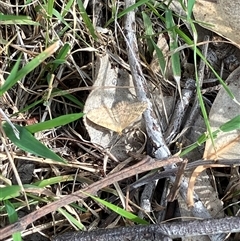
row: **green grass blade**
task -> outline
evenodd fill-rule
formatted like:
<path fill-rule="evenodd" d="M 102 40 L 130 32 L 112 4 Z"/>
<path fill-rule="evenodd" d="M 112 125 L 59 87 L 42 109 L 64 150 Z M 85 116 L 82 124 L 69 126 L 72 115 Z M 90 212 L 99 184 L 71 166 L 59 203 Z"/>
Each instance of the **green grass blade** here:
<path fill-rule="evenodd" d="M 218 133 L 222 132 L 220 131 L 227 132 L 228 132 L 240 129 L 240 115 L 238 115 L 227 122 L 221 125 L 218 129 L 213 132 L 212 133 L 213 139 L 217 138 Z M 204 133 L 205 134 L 200 135 L 197 141 L 181 152 L 180 157 L 182 157 L 188 153 L 201 145 L 207 141 L 210 137 L 210 136 Z"/>
<path fill-rule="evenodd" d="M 16 211 L 14 207 L 10 201 L 6 200 L 5 199 L 4 203 L 7 213 L 9 220 L 10 223 L 14 223 L 17 222 L 18 218 L 17 212 Z M 21 232 L 17 232 L 12 235 L 13 239 L 13 241 L 20 241 L 22 240 L 21 236 Z"/>
<path fill-rule="evenodd" d="M 170 51 L 174 52 L 173 53 L 171 56 L 172 69 L 173 73 L 173 77 L 177 85 L 178 91 L 181 99 L 182 101 L 181 87 L 180 83 L 181 77 L 181 66 L 179 52 L 177 51 L 176 53 L 175 51 L 178 47 L 178 36 L 175 30 L 176 25 L 175 24 L 173 19 L 172 12 L 169 8 L 165 11 L 166 19 L 166 26 L 168 30 L 168 34 L 170 38 Z"/>
<path fill-rule="evenodd" d="M 21 193 L 21 187 L 17 185 L 11 185 L 13 186 L 8 186 L 1 188 L 0 189 L 0 201 L 11 199 L 15 197 L 18 197 Z"/>
<path fill-rule="evenodd" d="M 188 12 L 187 16 L 192 16 L 192 12 L 195 2 L 195 0 L 188 0 L 187 5 L 187 14 Z M 184 6 L 184 4 L 181 5 Z"/>
<path fill-rule="evenodd" d="M 48 0 L 47 3 L 47 9 L 48 17 L 52 18 L 53 13 L 53 9 L 54 3 L 56 1 L 52 0 Z"/>
<path fill-rule="evenodd" d="M 228 132 L 233 131 L 237 129 L 240 129 L 240 115 L 239 115 L 235 117 L 229 121 L 219 127 L 220 130 L 224 132 Z"/>
<path fill-rule="evenodd" d="M 35 182 L 33 185 L 43 188 L 47 186 L 48 186 L 59 183 L 65 182 L 69 182 L 74 180 L 75 176 L 67 175 L 62 175 L 64 176 L 59 176 L 46 179 Z"/>
<path fill-rule="evenodd" d="M 32 25 L 39 26 L 40 24 L 34 21 L 33 22 L 29 16 L 11 15 L 5 15 L 1 13 L 0 14 L 0 25 L 13 25 L 17 24 L 20 25 Z"/>
<path fill-rule="evenodd" d="M 141 1 L 137 1 L 136 3 L 125 9 L 121 12 L 118 14 L 117 18 L 121 18 L 122 17 L 128 13 L 135 10 L 137 8 L 150 1 L 148 0 L 139 0 Z"/>
<path fill-rule="evenodd" d="M 153 12 L 161 21 L 165 23 L 166 21 L 166 19 L 161 15 L 157 9 L 156 10 L 155 3 L 153 6 L 152 4 L 150 1 L 146 2 L 146 4 L 149 8 L 152 14 Z"/>
<path fill-rule="evenodd" d="M 63 115 L 59 117 L 55 118 L 54 119 L 39 123 L 31 125 L 25 127 L 29 132 L 34 133 L 45 130 L 54 128 L 56 127 L 65 125 L 81 118 L 84 114 L 82 113 L 76 113 L 78 114 L 73 114 Z"/>
<path fill-rule="evenodd" d="M 123 10 L 123 11 L 118 14 L 116 18 L 119 19 L 117 18 L 121 18 L 128 13 L 135 10 L 135 9 L 148 2 L 150 0 L 139 0 L 141 1 L 136 1 L 138 2 Z M 106 27 L 110 25 L 114 20 L 115 22 L 115 16 L 112 17 L 112 18 L 108 20 L 108 21 L 105 25 L 104 27 Z"/>
<path fill-rule="evenodd" d="M 53 98 L 59 96 L 63 96 L 65 97 L 74 103 L 78 106 L 82 108 L 84 107 L 83 103 L 79 101 L 76 97 L 70 94 L 71 93 L 75 92 L 78 90 L 73 90 L 72 92 L 68 90 L 61 90 L 57 88 L 54 88 L 54 89 L 51 94 L 50 97 L 51 98 Z"/>
<path fill-rule="evenodd" d="M 68 1 L 63 10 L 61 16 L 62 14 L 63 19 L 67 13 L 68 13 L 72 6 L 74 2 L 74 0 L 69 0 L 71 1 Z"/>
<path fill-rule="evenodd" d="M 94 40 L 97 40 L 98 38 L 96 34 L 95 35 L 95 30 L 91 21 L 87 14 L 86 10 L 85 9 L 82 1 L 81 0 L 77 0 L 78 5 L 80 10 L 80 13 L 83 19 L 84 23 L 85 23 L 87 28 L 92 36 Z"/>
<path fill-rule="evenodd" d="M 196 47 L 196 51 L 199 57 L 200 57 L 204 60 L 206 64 L 211 70 L 217 78 L 223 87 L 230 97 L 231 98 L 238 104 L 239 104 L 238 102 L 226 84 L 222 79 L 216 72 L 211 65 L 202 54 L 200 50 L 197 48 Z M 176 32 L 185 42 L 187 44 L 193 49 L 194 41 L 189 38 L 185 33 L 176 26 L 175 29 Z M 159 14 L 159 13 L 153 5 L 149 2 L 147 2 L 146 5 L 150 8 L 152 12 L 164 22 L 166 22 L 166 19 Z M 188 16 L 192 16 L 190 15 L 189 15 L 192 11 L 195 1 L 194 0 L 190 0 L 189 3 L 187 13 L 188 11 Z M 183 9 L 187 9 L 186 8 L 181 0 L 180 2 L 182 5 Z M 190 17 L 190 21 L 192 21 L 191 19 Z"/>
<path fill-rule="evenodd" d="M 55 42 L 54 44 L 49 47 L 44 51 L 32 60 L 22 68 L 18 71 L 16 73 L 14 77 L 15 78 L 11 78 L 9 74 L 9 76 L 3 85 L 0 90 L 0 96 L 5 92 L 8 90 L 15 84 L 25 76 L 33 70 L 39 65 L 47 58 L 51 56 L 59 47 L 59 42 Z"/>
<path fill-rule="evenodd" d="M 52 71 L 55 71 L 59 66 L 59 65 L 63 63 L 63 61 L 65 62 L 67 57 L 69 53 L 71 48 L 70 44 L 66 43 L 65 43 L 63 47 L 59 50 L 59 52 L 56 57 L 56 59 L 57 60 L 53 61 L 54 65 L 52 69 Z M 62 61 L 59 61 L 60 60 Z"/>
<path fill-rule="evenodd" d="M 80 230 L 85 230 L 85 226 L 70 214 L 62 208 L 59 208 L 58 211 L 59 212 L 64 216 L 66 217 L 66 219 Z"/>
<path fill-rule="evenodd" d="M 123 217 L 124 217 L 134 222 L 141 224 L 150 224 L 147 221 L 140 218 L 134 214 L 123 209 L 113 204 L 101 199 L 88 194 L 86 194 L 96 201 L 100 203 L 110 209 Z"/>
<path fill-rule="evenodd" d="M 3 128 L 6 134 L 11 141 L 18 147 L 22 150 L 40 157 L 47 158 L 54 160 L 54 161 L 66 163 L 66 161 L 53 152 L 40 142 L 36 139 L 34 137 L 25 127 L 22 127 L 18 125 L 14 125 L 18 130 L 20 134 L 20 139 L 17 138 L 14 133 L 11 126 L 7 123 L 3 123 Z"/>
<path fill-rule="evenodd" d="M 148 37 L 150 37 L 155 34 L 154 33 L 152 26 L 152 23 L 148 15 L 144 12 L 142 12 L 142 15 L 144 23 L 145 35 Z"/>
<path fill-rule="evenodd" d="M 166 66 L 166 62 L 163 54 L 161 50 L 153 40 L 152 37 L 154 35 L 154 31 L 153 30 L 151 21 L 148 15 L 143 12 L 142 11 L 143 21 L 144 21 L 145 33 L 147 38 L 147 42 L 149 49 L 150 54 L 152 55 L 152 48 L 155 50 L 158 61 L 160 68 L 160 70 L 163 76 L 164 76 Z"/>
<path fill-rule="evenodd" d="M 37 101 L 36 101 L 22 109 L 18 112 L 14 113 L 11 117 L 17 116 L 19 113 L 23 113 L 27 111 L 40 104 L 43 103 L 44 100 L 42 99 Z"/>
<path fill-rule="evenodd" d="M 73 29 L 71 27 L 64 18 L 65 17 L 61 17 L 63 16 L 55 9 L 53 9 L 53 14 L 59 21 L 65 25 L 67 29 Z M 62 36 L 62 34 L 59 34 L 59 36 Z"/>
<path fill-rule="evenodd" d="M 197 54 L 198 50 L 200 52 L 197 47 L 197 40 L 198 38 L 197 31 L 194 24 L 193 20 L 191 18 L 192 14 L 192 9 L 194 5 L 194 1 L 190 1 L 188 4 L 187 9 L 188 7 L 187 16 L 187 20 L 191 27 L 193 35 L 193 48 L 194 54 L 193 52 L 194 62 L 195 73 L 196 85 L 197 95 L 200 107 L 208 133 L 210 137 L 213 146 L 214 148 L 214 137 L 211 128 L 206 109 L 204 103 L 202 95 L 201 90 L 200 82 L 198 77 L 197 58 Z"/>
<path fill-rule="evenodd" d="M 200 50 L 197 48 L 196 47 L 196 52 L 199 57 L 203 59 L 205 63 L 211 70 L 219 81 L 220 83 L 228 94 L 230 98 L 234 100 L 237 104 L 236 99 L 230 90 L 227 85 L 217 73 L 213 68 L 209 62 L 207 60 L 202 54 Z M 194 44 L 194 43 L 187 35 L 183 33 L 180 29 L 177 28 L 175 29 L 179 35 L 189 46 L 193 46 Z M 194 48 L 192 47 L 191 47 L 192 49 Z"/>
<path fill-rule="evenodd" d="M 21 60 L 21 54 L 20 56 L 17 60 L 11 71 L 11 73 L 7 78 L 4 84 L 0 88 L 0 97 L 7 89 L 8 91 L 8 86 L 11 86 L 15 84 L 14 81 L 15 83 L 15 78 L 17 78 L 17 75 L 19 67 Z"/>
<path fill-rule="evenodd" d="M 164 56 L 161 50 L 153 40 L 151 38 L 153 46 L 156 53 L 156 55 L 158 59 L 158 61 L 162 75 L 165 76 L 166 68 L 166 61 Z"/>
<path fill-rule="evenodd" d="M 153 53 L 154 48 L 152 43 L 153 41 L 152 42 L 152 37 L 154 34 L 153 28 L 152 27 L 152 23 L 148 15 L 143 12 L 142 13 L 142 14 L 144 25 L 145 32 L 147 44 L 148 45 L 148 49 L 151 56 Z"/>

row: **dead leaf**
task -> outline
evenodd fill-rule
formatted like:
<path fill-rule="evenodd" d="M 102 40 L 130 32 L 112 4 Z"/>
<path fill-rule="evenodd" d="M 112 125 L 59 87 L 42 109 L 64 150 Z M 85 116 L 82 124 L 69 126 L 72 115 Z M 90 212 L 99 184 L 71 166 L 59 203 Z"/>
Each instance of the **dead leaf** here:
<path fill-rule="evenodd" d="M 201 26 L 208 29 L 213 31 L 240 46 L 240 17 L 239 12 L 240 0 L 230 1 L 222 0 L 214 1 L 200 0 L 196 0 L 193 10 L 193 13 L 196 20 L 200 22 Z"/>
<path fill-rule="evenodd" d="M 206 143 L 204 155 L 204 159 L 230 159 L 239 158 L 240 152 L 240 129 L 234 131 L 228 132 L 222 132 L 218 134 L 216 139 L 214 139 L 215 150 L 210 139 Z M 230 98 L 227 92 L 222 88 L 218 93 L 215 99 L 209 114 L 209 120 L 213 132 L 217 129 L 223 124 L 235 117 L 235 116 L 240 115 L 240 106 Z M 235 97 L 238 102 L 240 101 L 240 66 L 234 71 L 232 72 L 226 81 L 230 90 Z"/>
<path fill-rule="evenodd" d="M 240 130 L 237 130 L 229 132 L 220 132 L 215 140 L 214 138 L 214 142 L 215 150 L 212 144 L 211 140 L 207 140 L 205 147 L 204 159 L 234 159 L 239 158 L 240 151 Z M 213 104 L 209 114 L 209 120 L 213 132 L 217 129 L 223 124 L 230 120 L 234 117 L 240 114 L 240 107 L 237 103 L 232 100 L 226 91 L 222 88 L 219 92 Z M 238 102 L 240 101 L 240 67 L 238 67 L 228 78 L 226 81 L 230 90 L 235 97 Z M 210 167 L 199 166 L 193 171 L 189 180 L 189 187 L 187 195 L 188 205 L 191 206 L 193 205 L 193 193 L 196 179 L 205 169 Z"/>

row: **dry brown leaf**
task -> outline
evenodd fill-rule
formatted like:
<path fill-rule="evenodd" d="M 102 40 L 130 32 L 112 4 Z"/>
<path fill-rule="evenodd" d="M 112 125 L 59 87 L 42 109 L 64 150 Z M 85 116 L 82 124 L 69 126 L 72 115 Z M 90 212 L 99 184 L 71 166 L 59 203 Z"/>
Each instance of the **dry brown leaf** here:
<path fill-rule="evenodd" d="M 189 179 L 188 189 L 187 196 L 187 203 L 188 207 L 190 207 L 194 205 L 193 195 L 194 193 L 194 188 L 196 181 L 197 178 L 205 169 L 213 167 L 224 167 L 224 165 L 220 165 L 216 164 L 218 165 L 211 165 L 205 166 L 203 165 L 196 168 L 194 170 L 191 175 Z"/>
<path fill-rule="evenodd" d="M 221 0 L 216 1 L 196 0 L 193 10 L 194 16 L 197 21 L 202 22 L 201 25 L 205 28 L 209 29 L 224 37 L 240 46 L 240 17 L 239 12 L 240 0 L 231 1 Z"/>
<path fill-rule="evenodd" d="M 210 139 L 207 141 L 205 146 L 204 159 L 230 159 L 239 158 L 240 152 L 240 129 L 234 131 L 228 132 L 223 132 L 219 133 L 216 139 L 214 139 L 214 148 Z M 235 116 L 240 115 L 240 106 L 230 98 L 227 92 L 222 88 L 219 92 L 213 104 L 209 114 L 209 120 L 213 132 L 217 129 L 223 124 L 235 117 Z M 240 66 L 234 71 L 232 72 L 226 81 L 230 90 L 235 97 L 238 102 L 240 102 Z"/>
<path fill-rule="evenodd" d="M 240 130 L 236 130 L 231 132 L 224 132 L 220 133 L 214 141 L 215 150 L 210 139 L 206 143 L 204 155 L 204 159 L 222 159 L 220 158 L 230 159 L 239 158 L 240 151 Z M 210 124 L 213 131 L 219 128 L 220 126 L 234 117 L 240 114 L 240 106 L 230 98 L 227 92 L 222 88 L 219 92 L 212 106 L 209 116 Z M 230 75 L 226 81 L 229 88 L 239 103 L 240 99 L 240 66 Z M 195 182 L 197 177 L 206 169 L 212 166 L 199 166 L 193 171 L 189 180 L 189 187 L 187 197 L 189 207 L 193 205 L 193 194 Z"/>

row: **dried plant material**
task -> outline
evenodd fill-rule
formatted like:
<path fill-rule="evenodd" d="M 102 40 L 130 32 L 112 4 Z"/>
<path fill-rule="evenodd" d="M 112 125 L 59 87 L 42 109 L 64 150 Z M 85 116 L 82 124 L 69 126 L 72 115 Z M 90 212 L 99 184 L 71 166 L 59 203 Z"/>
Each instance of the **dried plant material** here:
<path fill-rule="evenodd" d="M 194 6 L 193 10 L 194 16 L 197 21 L 202 22 L 201 25 L 205 28 L 209 29 L 239 45 L 240 45 L 240 33 L 239 24 L 240 20 L 239 9 L 240 0 L 230 1 L 223 0 L 215 1 L 197 0 Z"/>
<path fill-rule="evenodd" d="M 240 138 L 240 129 L 234 131 L 228 132 L 223 132 L 219 133 L 214 141 L 214 147 L 211 140 L 207 140 L 205 147 L 204 155 L 204 159 L 234 159 L 239 158 Z M 222 88 L 215 99 L 209 114 L 210 124 L 213 132 L 220 127 L 220 126 L 236 116 L 240 114 L 240 109 L 239 105 L 230 98 L 227 92 Z M 240 102 L 240 96 L 239 92 L 240 86 L 240 66 L 236 70 L 231 73 L 226 81 L 230 90 L 235 97 L 236 101 Z M 206 168 L 210 168 L 212 166 L 204 166 L 204 165 L 196 168 L 191 175 L 189 182 L 189 187 L 187 197 L 187 201 L 189 206 L 193 206 L 193 193 L 196 179 Z M 219 165 L 220 168 L 223 165 Z"/>
<path fill-rule="evenodd" d="M 169 193 L 167 198 L 169 202 L 173 202 L 177 197 L 177 195 L 179 192 L 180 185 L 182 181 L 184 174 L 188 161 L 187 159 L 184 159 L 182 163 L 181 161 L 180 167 L 179 167 L 177 172 L 175 181 L 172 188 L 171 189 L 170 193 Z"/>
<path fill-rule="evenodd" d="M 214 147 L 212 144 L 211 140 L 207 140 L 205 147 L 204 155 L 204 159 L 232 159 L 239 158 L 240 140 L 240 130 L 239 129 L 229 132 L 220 132 L 214 140 Z M 209 114 L 209 121 L 213 131 L 217 130 L 220 126 L 227 122 L 238 115 L 240 115 L 240 109 L 239 105 L 230 98 L 227 92 L 222 88 L 218 93 L 215 99 Z M 240 66 L 236 70 L 231 73 L 226 81 L 228 87 L 236 99 L 236 101 L 240 102 Z"/>
<path fill-rule="evenodd" d="M 189 179 L 189 182 L 187 196 L 187 203 L 188 207 L 190 207 L 194 206 L 194 190 L 195 184 L 199 175 L 201 174 L 203 176 L 207 176 L 207 174 L 203 171 L 207 169 L 207 168 L 216 167 L 225 167 L 225 165 L 220 165 L 222 164 L 216 165 L 218 164 L 215 164 L 211 165 L 206 165 L 208 166 L 202 165 L 194 169 Z M 219 204 L 221 205 L 221 201 L 220 200 L 216 200 L 215 205 L 217 206 Z M 212 191 L 214 192 L 209 195 L 213 195 L 215 194 L 215 191 Z M 222 207 L 223 206 L 221 206 L 219 208 L 221 211 Z M 210 200 L 210 196 L 208 197 Z M 217 209 L 217 207 L 214 208 Z"/>
<path fill-rule="evenodd" d="M 118 133 L 121 135 L 123 130 L 138 119 L 139 116 L 145 111 L 147 107 L 147 103 L 145 102 L 136 102 L 132 103 L 124 101 L 117 103 L 113 108 L 109 108 L 105 106 L 100 106 L 99 108 L 95 109 L 92 110 L 87 113 L 87 118 L 94 123 Z"/>

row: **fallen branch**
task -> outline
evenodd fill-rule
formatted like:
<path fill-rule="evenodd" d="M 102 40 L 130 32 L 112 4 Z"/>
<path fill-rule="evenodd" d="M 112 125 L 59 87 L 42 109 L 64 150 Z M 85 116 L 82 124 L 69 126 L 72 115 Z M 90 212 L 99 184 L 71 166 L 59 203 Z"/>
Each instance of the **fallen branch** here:
<path fill-rule="evenodd" d="M 53 241 L 91 241 L 95 240 L 100 241 L 120 241 L 124 240 L 139 241 L 139 240 L 146 241 L 152 241 L 167 240 L 169 241 L 173 238 L 179 238 L 204 235 L 214 235 L 222 233 L 240 232 L 240 217 L 227 217 L 229 218 L 214 219 L 189 221 L 166 223 L 162 224 L 146 225 L 139 225 L 131 227 L 125 227 L 109 229 L 99 229 L 89 232 L 72 232 L 57 236 Z"/>

